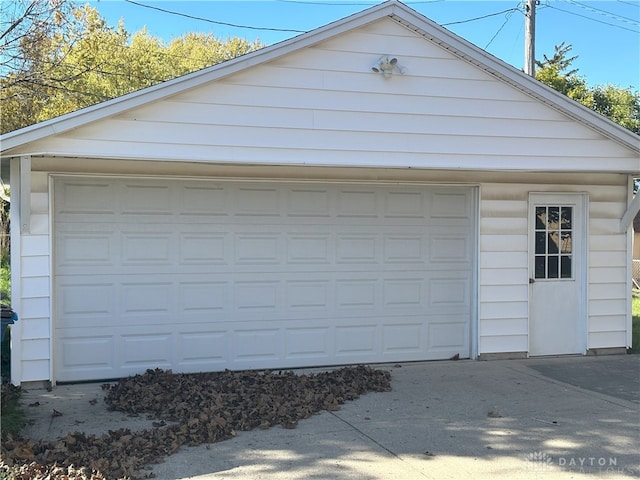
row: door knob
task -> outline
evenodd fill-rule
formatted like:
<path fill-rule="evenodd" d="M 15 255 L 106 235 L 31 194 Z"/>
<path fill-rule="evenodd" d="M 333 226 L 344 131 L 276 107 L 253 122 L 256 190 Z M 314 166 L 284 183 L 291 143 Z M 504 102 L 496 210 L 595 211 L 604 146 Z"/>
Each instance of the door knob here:
<path fill-rule="evenodd" d="M 531 278 L 529 278 L 529 284 L 531 284 L 535 283 L 535 279 Z"/>

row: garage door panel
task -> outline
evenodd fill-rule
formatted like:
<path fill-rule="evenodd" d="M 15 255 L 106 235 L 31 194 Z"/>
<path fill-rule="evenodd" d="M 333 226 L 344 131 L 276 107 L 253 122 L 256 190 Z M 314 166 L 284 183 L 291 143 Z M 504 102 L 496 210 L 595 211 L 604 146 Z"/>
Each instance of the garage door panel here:
<path fill-rule="evenodd" d="M 219 313 L 229 309 L 231 288 L 229 282 L 219 281 L 196 281 L 192 282 L 181 282 L 178 289 L 179 293 L 179 310 L 185 313 L 193 313 L 197 312 L 210 315 Z"/>
<path fill-rule="evenodd" d="M 296 264 L 309 265 L 322 264 L 327 265 L 332 262 L 334 248 L 331 235 L 326 233 L 310 232 L 300 232 L 286 236 L 286 259 L 288 264 Z"/>
<path fill-rule="evenodd" d="M 195 183 L 181 188 L 178 195 L 178 201 L 182 206 L 178 214 L 182 218 L 182 222 L 191 223 L 201 217 L 200 220 L 208 221 L 207 217 L 224 217 L 229 215 L 227 208 L 229 191 L 221 185 L 206 183 L 199 184 Z"/>
<path fill-rule="evenodd" d="M 186 372 L 249 368 L 278 368 L 349 363 L 447 358 L 454 353 L 469 356 L 474 254 L 473 190 L 468 188 L 297 183 L 263 183 L 192 180 L 59 178 L 54 183 L 54 287 L 55 293 L 54 350 L 70 352 L 54 360 L 56 380 L 115 378 L 157 367 Z M 100 203 L 87 200 L 94 186 L 99 189 Z"/>
<path fill-rule="evenodd" d="M 170 330 L 142 333 L 131 332 L 132 329 L 123 329 L 120 339 L 119 346 L 119 358 L 123 369 L 134 368 L 171 368 L 172 364 L 172 356 L 171 354 L 174 349 L 172 343 L 173 336 Z"/>
<path fill-rule="evenodd" d="M 283 357 L 283 340 L 280 329 L 273 328 L 269 329 L 263 328 L 248 329 L 236 330 L 233 335 L 232 342 L 232 354 L 235 361 L 267 361 L 276 362 Z"/>
<path fill-rule="evenodd" d="M 117 244 L 118 240 L 116 231 L 105 229 L 86 229 L 80 230 L 68 229 L 61 229 L 58 233 L 55 253 L 57 261 L 57 268 L 59 273 L 64 273 L 64 269 L 68 269 L 72 272 L 77 273 L 79 268 L 107 270 L 116 266 L 115 260 L 117 253 Z"/>
<path fill-rule="evenodd" d="M 172 254 L 173 236 L 172 232 L 166 231 L 161 232 L 138 233 L 122 232 L 122 264 L 139 266 L 150 265 L 156 265 L 166 266 L 172 264 Z"/>
<path fill-rule="evenodd" d="M 439 263 L 450 264 L 454 262 L 459 263 L 466 263 L 471 262 L 471 247 L 468 236 L 460 234 L 456 235 L 447 234 L 445 235 L 432 235 L 430 239 L 429 260 L 432 264 Z"/>
<path fill-rule="evenodd" d="M 390 191 L 387 195 L 383 196 L 384 205 L 383 206 L 383 215 L 387 218 L 400 218 L 423 219 L 427 210 L 425 207 L 425 194 L 421 191 Z"/>
<path fill-rule="evenodd" d="M 329 278 L 312 280 L 302 278 L 300 279 L 292 279 L 286 283 L 285 298 L 285 305 L 287 309 L 297 316 L 301 311 L 309 313 L 325 314 L 329 311 L 329 307 L 332 303 L 332 294 L 331 287 L 332 283 Z"/>
<path fill-rule="evenodd" d="M 259 186 L 245 186 L 239 187 L 235 196 L 235 214 L 243 216 L 249 215 L 254 216 L 260 216 L 279 217 L 282 213 L 282 208 L 280 200 L 280 195 L 281 191 L 277 187 Z"/>
<path fill-rule="evenodd" d="M 178 257 L 180 265 L 218 265 L 227 263 L 227 258 L 232 248 L 230 235 L 223 232 L 187 232 L 179 235 L 177 249 L 179 257 Z"/>
<path fill-rule="evenodd" d="M 113 317 L 117 312 L 117 306 L 114 302 L 117 286 L 112 282 L 90 276 L 71 277 L 58 284 L 58 290 L 59 300 L 56 304 L 56 317 L 63 321 L 65 326 L 81 325 L 93 319 L 99 324 Z"/>
<path fill-rule="evenodd" d="M 310 218 L 314 219 L 308 221 L 317 222 L 319 218 L 325 217 L 326 218 L 330 217 L 330 193 L 327 189 L 319 188 L 293 187 L 286 192 L 286 212 L 289 217 L 295 217 L 303 221 Z"/>
<path fill-rule="evenodd" d="M 277 232 L 271 232 L 269 233 L 236 233 L 234 241 L 234 263 L 241 265 L 271 264 L 273 265 L 278 264 L 282 256 L 282 236 Z"/>
<path fill-rule="evenodd" d="M 431 313 L 436 309 L 445 309 L 448 311 L 461 311 L 465 313 L 470 313 L 470 299 L 471 279 L 466 276 L 455 277 L 453 274 L 450 276 L 435 276 L 427 280 L 428 286 L 428 302 Z"/>
<path fill-rule="evenodd" d="M 406 278 L 384 279 L 382 289 L 382 301 L 385 308 L 396 309 L 401 308 L 404 312 L 407 308 L 412 309 L 418 308 L 421 312 L 426 302 L 424 278 Z"/>
<path fill-rule="evenodd" d="M 471 208 L 472 204 L 469 192 L 464 192 L 460 191 L 456 192 L 437 191 L 432 194 L 432 199 L 430 203 L 431 207 L 430 213 L 432 218 L 442 218 L 450 221 L 453 219 L 469 219 L 471 216 Z"/>
<path fill-rule="evenodd" d="M 330 346 L 333 342 L 331 340 L 331 328 L 324 326 L 322 321 L 317 320 L 314 322 L 300 322 L 307 325 L 293 326 L 285 329 L 285 359 L 290 360 L 313 359 L 317 360 L 322 359 L 329 360 L 332 356 Z"/>
<path fill-rule="evenodd" d="M 368 356 L 368 358 L 374 358 L 379 348 L 377 348 L 379 344 L 379 328 L 377 324 L 367 324 L 359 325 L 352 324 L 348 325 L 336 326 L 335 345 L 335 353 L 337 357 L 354 356 Z"/>
<path fill-rule="evenodd" d="M 379 288 L 378 281 L 374 279 L 359 278 L 361 279 L 352 279 L 338 280 L 335 285 L 335 307 L 338 314 L 342 311 L 355 309 L 362 310 L 371 310 L 376 309 L 379 296 Z"/>
<path fill-rule="evenodd" d="M 217 365 L 223 365 L 229 360 L 229 336 L 225 330 L 209 330 L 203 329 L 201 325 L 200 328 L 195 328 L 191 331 L 183 331 L 179 333 L 177 356 L 177 363 L 182 366 L 200 367 L 202 370 L 206 370 Z"/>
<path fill-rule="evenodd" d="M 430 353 L 446 352 L 453 354 L 457 353 L 464 357 L 468 355 L 468 341 L 469 334 L 467 326 L 467 322 L 461 321 L 455 322 L 453 318 L 446 322 L 441 316 L 440 323 L 433 322 L 429 324 L 427 333 L 428 343 L 428 349 Z"/>
<path fill-rule="evenodd" d="M 57 332 L 56 345 L 54 351 L 54 370 L 60 374 L 60 380 L 72 381 L 102 378 L 112 378 L 116 370 L 114 362 L 117 340 L 117 336 L 111 329 L 103 327 L 89 330 L 83 335 L 83 331 L 75 332 Z"/>
<path fill-rule="evenodd" d="M 365 263 L 374 264 L 379 263 L 377 243 L 377 234 L 338 234 L 336 240 L 336 263 Z"/>
<path fill-rule="evenodd" d="M 424 349 L 423 339 L 424 337 L 424 326 L 422 321 L 414 323 L 401 323 L 383 326 L 383 335 L 384 341 L 382 349 L 384 354 L 400 353 L 417 355 L 421 353 Z"/>
<path fill-rule="evenodd" d="M 352 188 L 344 188 L 339 190 L 335 198 L 336 202 L 336 213 L 338 217 L 347 218 L 374 218 L 379 215 L 378 198 L 374 189 Z"/>
<path fill-rule="evenodd" d="M 172 301 L 175 297 L 175 292 L 172 283 L 166 282 L 150 282 L 140 281 L 123 283 L 120 294 L 121 300 L 121 313 L 125 315 L 133 315 L 140 314 L 144 315 L 153 314 L 153 315 L 174 313 Z"/>
<path fill-rule="evenodd" d="M 246 281 L 235 284 L 234 291 L 235 296 L 234 303 L 235 309 L 240 312 L 247 311 L 265 313 L 279 309 L 281 303 L 280 299 L 281 295 L 280 290 L 281 284 L 277 281 Z"/>
<path fill-rule="evenodd" d="M 382 250 L 384 263 L 402 264 L 406 263 L 413 264 L 417 262 L 422 263 L 425 261 L 425 251 L 427 246 L 424 237 L 424 232 L 418 233 L 414 233 L 400 234 L 395 232 L 384 235 L 382 240 L 383 244 Z"/>
<path fill-rule="evenodd" d="M 118 192 L 118 198 L 122 216 L 153 216 L 155 221 L 159 221 L 158 216 L 162 216 L 169 217 L 173 216 L 174 192 L 174 188 L 167 184 L 155 184 L 148 182 L 139 182 L 128 181 L 119 185 Z"/>
<path fill-rule="evenodd" d="M 112 367 L 115 344 L 115 336 L 111 334 L 103 333 L 97 331 L 87 332 L 91 336 L 61 337 L 61 360 L 64 368 L 75 368 L 108 369 Z"/>
<path fill-rule="evenodd" d="M 115 195 L 116 185 L 108 180 L 78 180 L 72 181 L 67 181 L 58 185 L 57 218 L 62 221 L 69 221 L 76 217 L 86 215 L 90 215 L 95 218 L 106 217 L 112 220 L 117 211 L 117 205 L 112 201 Z"/>

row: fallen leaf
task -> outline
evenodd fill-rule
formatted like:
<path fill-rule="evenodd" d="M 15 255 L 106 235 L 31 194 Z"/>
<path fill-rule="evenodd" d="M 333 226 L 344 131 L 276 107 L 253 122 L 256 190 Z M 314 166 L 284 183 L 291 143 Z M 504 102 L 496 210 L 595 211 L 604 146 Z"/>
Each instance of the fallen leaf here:
<path fill-rule="evenodd" d="M 129 478 L 133 479 L 150 478 L 149 474 L 142 470 L 149 464 L 165 462 L 165 458 L 186 445 L 208 445 L 234 437 L 237 431 L 280 425 L 284 428 L 295 428 L 299 421 L 325 409 L 338 410 L 341 405 L 370 391 L 385 392 L 391 390 L 391 373 L 357 365 L 314 374 L 296 374 L 292 372 L 227 371 L 197 374 L 176 374 L 158 369 L 103 385 L 106 407 L 134 417 L 150 418 L 154 427 L 134 432 L 127 429 L 110 430 L 101 436 L 78 433 L 70 434 L 54 443 L 21 439 L 2 441 L 2 462 L 19 466 L 22 478 L 47 478 L 51 480 L 95 480 Z M 63 412 L 53 409 L 52 417 L 61 416 Z M 96 470 L 95 476 L 89 477 L 87 469 Z M 66 416 L 73 417 L 73 412 L 67 411 Z M 93 404 L 97 399 L 86 399 Z"/>

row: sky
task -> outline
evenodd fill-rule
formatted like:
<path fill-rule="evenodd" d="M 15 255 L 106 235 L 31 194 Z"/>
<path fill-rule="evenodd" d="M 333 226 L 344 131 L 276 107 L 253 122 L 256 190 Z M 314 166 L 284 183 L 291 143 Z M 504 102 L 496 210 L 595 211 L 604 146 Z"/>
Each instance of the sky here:
<path fill-rule="evenodd" d="M 122 20 L 127 31 L 133 34 L 145 27 L 150 34 L 168 42 L 188 32 L 213 33 L 217 38 L 240 37 L 271 45 L 363 10 L 382 2 L 362 0 L 264 0 L 260 1 L 238 0 L 231 1 L 213 0 L 182 1 L 120 0 L 92 0 L 87 3 L 97 9 L 110 25 L 115 26 Z M 536 59 L 542 60 L 544 55 L 552 57 L 555 45 L 563 43 L 572 45 L 571 56 L 579 56 L 572 65 L 590 86 L 610 84 L 640 92 L 640 0 L 539 0 L 536 10 Z M 470 42 L 519 69 L 524 67 L 524 25 L 523 0 L 406 0 L 405 4 Z"/>

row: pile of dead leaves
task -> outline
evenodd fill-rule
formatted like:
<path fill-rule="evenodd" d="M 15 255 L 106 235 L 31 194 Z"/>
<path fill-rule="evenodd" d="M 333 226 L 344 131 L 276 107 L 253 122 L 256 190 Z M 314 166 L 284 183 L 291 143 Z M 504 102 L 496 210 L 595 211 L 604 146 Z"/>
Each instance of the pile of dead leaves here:
<path fill-rule="evenodd" d="M 4 472 L 10 472 L 10 478 L 27 479 L 103 480 L 148 477 L 141 470 L 144 466 L 160 462 L 184 445 L 191 446 L 221 441 L 233 437 L 237 431 L 280 425 L 285 428 L 295 428 L 299 420 L 306 418 L 321 410 L 338 410 L 345 401 L 353 400 L 369 391 L 387 391 L 391 389 L 389 372 L 358 366 L 310 375 L 297 375 L 291 372 L 226 372 L 191 374 L 174 374 L 170 371 L 149 370 L 144 374 L 124 379 L 113 385 L 107 385 L 106 403 L 113 409 L 135 415 L 143 414 L 155 420 L 153 429 L 133 432 L 127 429 L 119 429 L 98 437 L 77 432 L 71 433 L 55 442 L 44 442 L 10 437 L 3 439 L 0 454 L 0 479 Z"/>

